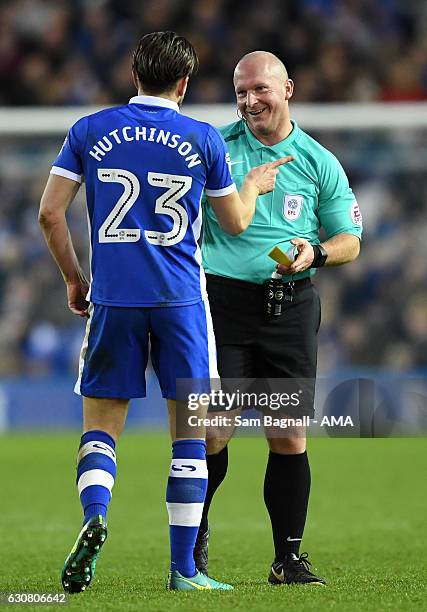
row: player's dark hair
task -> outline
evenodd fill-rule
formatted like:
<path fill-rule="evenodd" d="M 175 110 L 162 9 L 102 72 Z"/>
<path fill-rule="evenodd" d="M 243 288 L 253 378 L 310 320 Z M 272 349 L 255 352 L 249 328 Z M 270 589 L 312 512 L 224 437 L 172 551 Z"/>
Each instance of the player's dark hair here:
<path fill-rule="evenodd" d="M 133 63 L 132 67 L 144 92 L 151 94 L 157 94 L 170 91 L 181 78 L 195 74 L 199 66 L 199 61 L 195 49 L 188 40 L 171 31 L 149 33 L 141 38 L 138 45 L 133 54 Z"/>

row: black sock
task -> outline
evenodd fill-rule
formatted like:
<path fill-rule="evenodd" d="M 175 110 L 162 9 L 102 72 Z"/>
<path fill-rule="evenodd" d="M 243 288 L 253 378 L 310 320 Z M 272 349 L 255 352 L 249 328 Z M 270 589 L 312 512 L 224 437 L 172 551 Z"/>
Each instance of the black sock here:
<path fill-rule="evenodd" d="M 219 453 L 206 456 L 208 472 L 208 484 L 201 522 L 199 529 L 199 533 L 205 533 L 208 528 L 208 513 L 212 499 L 216 491 L 226 476 L 228 464 L 228 446 L 225 446 Z"/>
<path fill-rule="evenodd" d="M 270 516 L 272 527 L 276 561 L 281 560 L 290 553 L 299 554 L 300 542 L 302 538 L 306 519 L 311 479 L 307 453 L 284 455 L 270 452 L 264 482 L 264 500 Z"/>

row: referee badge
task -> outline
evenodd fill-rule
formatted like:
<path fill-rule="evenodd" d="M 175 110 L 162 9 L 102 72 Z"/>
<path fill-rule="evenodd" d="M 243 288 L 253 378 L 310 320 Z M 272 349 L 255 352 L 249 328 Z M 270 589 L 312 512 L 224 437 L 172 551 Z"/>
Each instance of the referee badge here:
<path fill-rule="evenodd" d="M 283 215 L 285 219 L 292 221 L 296 220 L 300 217 L 302 210 L 304 200 L 302 195 L 285 195 L 284 198 L 283 211 Z"/>

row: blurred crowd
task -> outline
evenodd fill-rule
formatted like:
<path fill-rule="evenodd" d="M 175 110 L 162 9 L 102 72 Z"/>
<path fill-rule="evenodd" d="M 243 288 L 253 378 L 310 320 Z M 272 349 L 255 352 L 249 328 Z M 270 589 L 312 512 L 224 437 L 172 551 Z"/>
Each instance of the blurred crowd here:
<path fill-rule="evenodd" d="M 130 76 L 130 52 L 141 35 L 154 30 L 174 29 L 188 37 L 196 47 L 202 65 L 189 93 L 188 101 L 196 103 L 233 102 L 232 73 L 237 60 L 246 52 L 257 49 L 268 49 L 282 58 L 296 84 L 294 100 L 299 101 L 322 102 L 427 100 L 427 3 L 423 0 L 215 0 L 91 0 L 14 0 L 0 4 L 0 105 L 68 105 L 122 103 L 134 94 Z"/>
<path fill-rule="evenodd" d="M 282 57 L 296 83 L 295 101 L 317 102 L 427 100 L 427 3 L 423 0 L 264 0 L 260 3 L 249 0 L 129 0 L 124 3 L 105 0 L 16 0 L 0 4 L 0 105 L 66 105 L 122 103 L 135 93 L 130 81 L 130 52 L 141 33 L 162 29 L 174 29 L 191 38 L 201 58 L 201 70 L 189 90 L 189 103 L 233 102 L 232 71 L 241 54 L 262 47 Z M 364 216 L 365 235 L 359 260 L 348 266 L 320 270 L 314 278 L 322 297 L 323 309 L 319 358 L 320 373 L 346 368 L 383 368 L 401 372 L 427 371 L 427 175 L 427 129 L 402 130 L 397 125 L 392 130 L 368 132 L 323 132 L 312 135 L 335 153 L 347 171 Z M 75 374 L 85 323 L 67 311 L 64 284 L 43 243 L 36 219 L 41 192 L 62 137 L 2 138 L 0 147 L 0 375 L 33 374 Z M 81 189 L 68 217 L 76 249 L 82 262 L 88 262 L 87 228 L 84 193 Z"/>

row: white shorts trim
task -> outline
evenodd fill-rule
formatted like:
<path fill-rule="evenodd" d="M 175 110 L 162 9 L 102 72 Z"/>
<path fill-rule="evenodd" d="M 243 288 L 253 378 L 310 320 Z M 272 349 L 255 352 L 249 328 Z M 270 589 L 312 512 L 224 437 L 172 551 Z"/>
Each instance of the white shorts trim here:
<path fill-rule="evenodd" d="M 208 298 L 206 293 L 204 292 L 202 296 L 205 307 L 206 318 L 207 334 L 208 351 L 209 365 L 209 373 L 210 379 L 219 379 L 219 376 L 217 362 L 217 355 L 216 344 L 213 325 Z"/>
<path fill-rule="evenodd" d="M 90 331 L 90 327 L 93 315 L 94 309 L 93 303 L 90 303 L 88 308 L 89 316 L 86 326 L 85 335 L 82 344 L 79 360 L 79 365 L 78 376 L 77 380 L 75 384 L 74 391 L 76 394 L 81 395 L 81 380 L 83 372 L 85 356 L 87 351 L 88 345 L 88 340 Z"/>

